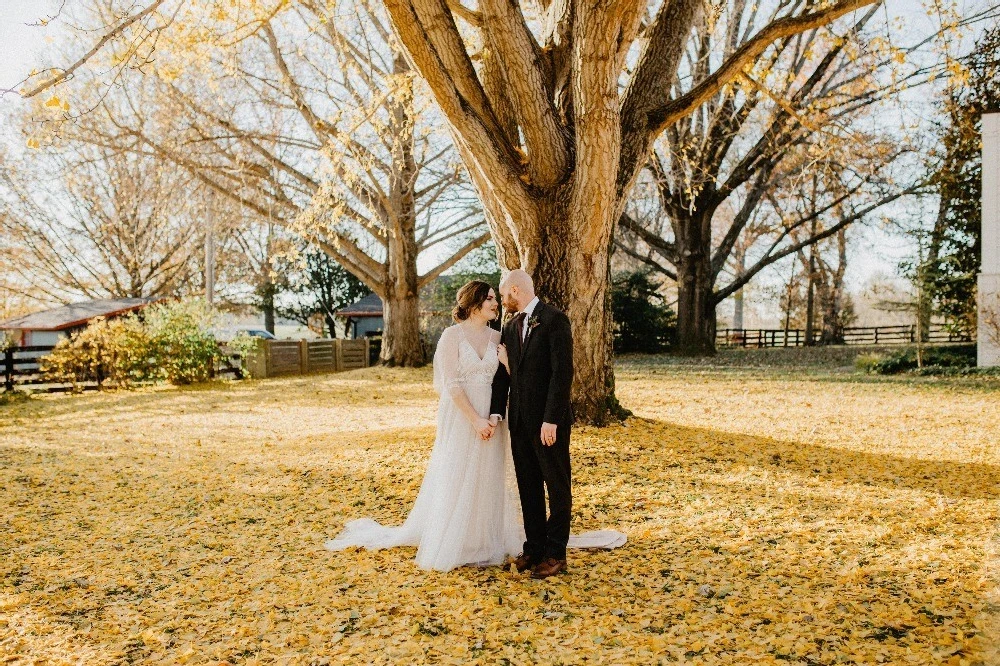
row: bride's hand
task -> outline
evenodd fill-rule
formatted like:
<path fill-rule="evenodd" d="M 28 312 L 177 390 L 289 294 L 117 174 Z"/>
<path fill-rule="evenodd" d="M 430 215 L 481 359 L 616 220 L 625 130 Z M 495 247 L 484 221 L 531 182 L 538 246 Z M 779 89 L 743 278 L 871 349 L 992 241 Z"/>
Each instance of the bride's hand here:
<path fill-rule="evenodd" d="M 502 344 L 497 345 L 497 350 L 499 362 L 503 364 L 509 371 L 508 356 L 506 346 Z"/>
<path fill-rule="evenodd" d="M 480 417 L 475 421 L 474 426 L 481 439 L 485 441 L 491 439 L 494 431 L 494 424 L 487 419 Z"/>

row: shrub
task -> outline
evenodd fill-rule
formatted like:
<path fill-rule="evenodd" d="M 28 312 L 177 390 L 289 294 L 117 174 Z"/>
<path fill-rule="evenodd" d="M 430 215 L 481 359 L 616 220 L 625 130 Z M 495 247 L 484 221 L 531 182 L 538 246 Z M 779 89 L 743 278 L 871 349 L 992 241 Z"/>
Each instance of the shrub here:
<path fill-rule="evenodd" d="M 214 322 L 214 315 L 210 307 L 202 300 L 160 302 L 143 311 L 144 326 L 150 339 L 154 358 L 161 377 L 174 384 L 182 385 L 209 379 L 213 372 L 214 364 L 220 355 L 218 342 L 210 331 Z"/>
<path fill-rule="evenodd" d="M 40 360 L 40 366 L 44 377 L 51 381 L 71 383 L 75 386 L 92 381 L 102 385 L 109 382 L 125 388 L 137 381 L 147 381 L 156 377 L 155 360 L 152 356 L 151 341 L 141 322 L 133 314 L 112 320 L 96 319 L 86 328 L 59 342 L 51 353 Z"/>
<path fill-rule="evenodd" d="M 30 400 L 29 394 L 20 390 L 14 390 L 10 391 L 0 391 L 0 406 L 3 406 L 22 403 Z"/>
<path fill-rule="evenodd" d="M 871 374 L 878 374 L 876 369 L 884 357 L 882 354 L 869 353 L 867 354 L 859 354 L 854 361 L 854 365 L 857 370 Z"/>
<path fill-rule="evenodd" d="M 262 341 L 258 338 L 251 335 L 245 331 L 239 331 L 226 345 L 229 351 L 238 355 L 241 369 L 246 374 L 249 370 L 249 358 L 260 350 Z"/>
<path fill-rule="evenodd" d="M 922 374 L 941 374 L 941 369 L 953 369 L 958 370 L 975 367 L 976 363 L 976 345 L 958 345 L 945 347 L 928 347 L 923 350 L 923 368 L 918 368 L 916 347 L 910 347 L 883 354 L 860 355 L 854 365 L 860 370 L 875 374 L 897 374 L 918 371 Z"/>
<path fill-rule="evenodd" d="M 108 320 L 97 318 L 86 328 L 59 342 L 50 354 L 42 358 L 40 363 L 43 376 L 50 381 L 78 385 L 85 382 L 95 382 L 100 386 L 110 383 L 120 387 L 128 387 L 137 382 L 165 380 L 175 384 L 186 384 L 207 379 L 212 375 L 214 364 L 220 353 L 217 341 L 209 331 L 212 321 L 212 311 L 201 301 L 175 301 L 156 304 L 145 309 L 140 317 L 134 314 Z"/>

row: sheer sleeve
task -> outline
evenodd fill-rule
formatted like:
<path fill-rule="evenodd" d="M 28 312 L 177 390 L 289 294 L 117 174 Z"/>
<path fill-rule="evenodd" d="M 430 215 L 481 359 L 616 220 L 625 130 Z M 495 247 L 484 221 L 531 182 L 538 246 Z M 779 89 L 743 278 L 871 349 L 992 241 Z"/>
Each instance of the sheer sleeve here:
<path fill-rule="evenodd" d="M 459 346 L 461 339 L 461 332 L 455 327 L 449 327 L 444 330 L 437 345 L 433 361 L 434 375 L 434 387 L 437 392 L 442 395 L 446 392 L 453 395 L 457 391 L 462 391 L 461 382 L 459 375 Z"/>

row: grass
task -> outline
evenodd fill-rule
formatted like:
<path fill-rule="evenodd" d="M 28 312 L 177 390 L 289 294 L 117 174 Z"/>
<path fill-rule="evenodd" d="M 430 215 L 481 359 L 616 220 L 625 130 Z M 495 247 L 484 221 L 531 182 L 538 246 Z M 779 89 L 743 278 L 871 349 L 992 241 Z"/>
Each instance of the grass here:
<path fill-rule="evenodd" d="M 375 368 L 334 375 L 117 393 L 43 397 L 0 406 L 0 584 L 0 652 L 10 664 L 243 663 L 610 663 L 989 664 L 997 660 L 1000 475 L 998 383 L 950 378 L 867 378 L 835 366 L 770 370 L 752 363 L 696 363 L 634 358 L 620 363 L 618 396 L 637 416 L 621 426 L 574 430 L 575 530 L 611 527 L 627 532 L 630 544 L 614 552 L 573 553 L 567 576 L 534 582 L 498 568 L 424 572 L 413 566 L 413 549 L 328 553 L 321 546 L 348 519 L 368 514 L 388 523 L 401 522 L 415 495 L 435 434 L 431 371 Z"/>

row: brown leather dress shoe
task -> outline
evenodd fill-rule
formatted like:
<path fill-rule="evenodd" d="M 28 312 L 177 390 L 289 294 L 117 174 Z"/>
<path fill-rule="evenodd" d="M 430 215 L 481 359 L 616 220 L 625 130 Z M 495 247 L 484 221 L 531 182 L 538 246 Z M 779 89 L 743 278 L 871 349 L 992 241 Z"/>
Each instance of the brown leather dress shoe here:
<path fill-rule="evenodd" d="M 521 573 L 534 568 L 538 560 L 522 553 L 517 556 L 513 561 L 517 571 Z"/>
<path fill-rule="evenodd" d="M 533 569 L 532 578 L 541 579 L 558 574 L 566 570 L 567 566 L 567 561 L 563 559 L 546 558 L 536 565 Z"/>

